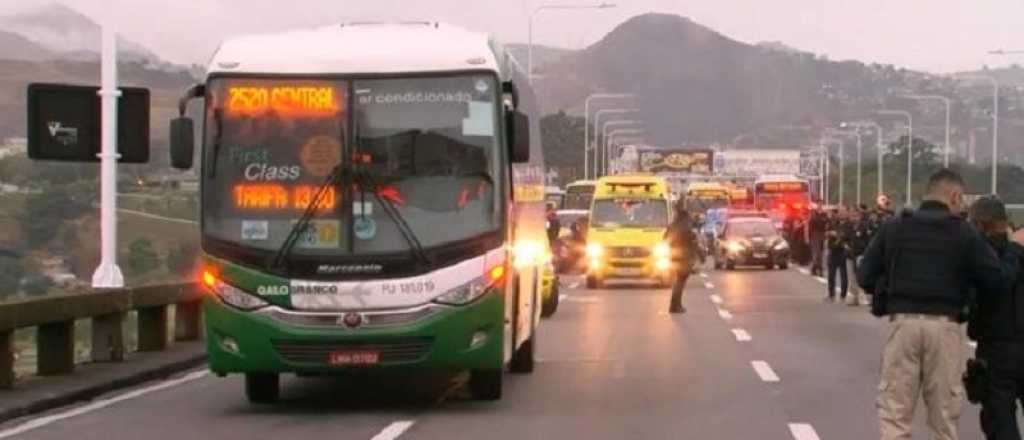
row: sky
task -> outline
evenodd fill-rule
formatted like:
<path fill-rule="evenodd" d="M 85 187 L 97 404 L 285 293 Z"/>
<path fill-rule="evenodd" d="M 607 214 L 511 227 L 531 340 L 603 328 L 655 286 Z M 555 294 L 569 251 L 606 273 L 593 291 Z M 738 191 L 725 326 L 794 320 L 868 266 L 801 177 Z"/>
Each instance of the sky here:
<path fill-rule="evenodd" d="M 997 56 L 986 53 L 994 49 L 1024 49 L 1024 0 L 607 0 L 617 4 L 615 8 L 598 10 L 545 10 L 534 15 L 534 42 L 577 49 L 594 43 L 628 18 L 651 11 L 684 15 L 731 38 L 748 43 L 776 41 L 837 60 L 852 59 L 890 64 L 939 73 L 1024 62 L 1024 56 Z M 59 1 L 99 21 L 108 17 L 123 35 L 147 47 L 169 61 L 180 63 L 204 63 L 222 39 L 237 35 L 323 25 L 353 20 L 441 20 L 476 30 L 492 32 L 505 42 L 527 42 L 530 13 L 543 4 L 597 4 L 586 0 L 154 0 L 63 0 Z M 0 3 L 0 15 L 39 6 L 52 0 L 6 0 Z"/>

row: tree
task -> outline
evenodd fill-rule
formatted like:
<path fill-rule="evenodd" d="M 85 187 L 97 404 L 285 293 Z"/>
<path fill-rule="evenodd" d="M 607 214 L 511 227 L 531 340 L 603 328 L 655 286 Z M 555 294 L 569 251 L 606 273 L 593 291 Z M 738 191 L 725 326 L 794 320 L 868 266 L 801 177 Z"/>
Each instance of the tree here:
<path fill-rule="evenodd" d="M 177 246 L 169 250 L 166 259 L 166 264 L 168 268 L 172 273 L 184 276 L 188 276 L 195 267 L 198 256 L 198 250 L 193 243 L 179 243 Z"/>
<path fill-rule="evenodd" d="M 140 275 L 146 273 L 155 269 L 159 263 L 159 256 L 155 250 L 151 241 L 146 238 L 138 238 L 129 244 L 126 266 L 133 275 Z"/>

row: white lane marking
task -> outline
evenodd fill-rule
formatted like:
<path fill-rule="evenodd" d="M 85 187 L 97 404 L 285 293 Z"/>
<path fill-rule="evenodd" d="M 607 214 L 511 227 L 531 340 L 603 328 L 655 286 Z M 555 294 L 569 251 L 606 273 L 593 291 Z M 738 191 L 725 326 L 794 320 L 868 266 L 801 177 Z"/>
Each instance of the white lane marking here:
<path fill-rule="evenodd" d="M 745 330 L 740 328 L 736 328 L 731 330 L 735 337 L 737 341 L 742 342 L 747 342 L 752 340 L 751 335 Z"/>
<path fill-rule="evenodd" d="M 801 273 L 805 275 L 810 275 L 810 271 L 808 269 L 800 267 L 798 267 L 797 270 Z"/>
<path fill-rule="evenodd" d="M 967 344 L 969 346 L 976 349 L 977 347 L 977 342 L 975 341 L 968 341 Z"/>
<path fill-rule="evenodd" d="M 95 401 L 89 404 L 62 412 L 30 420 L 24 423 L 9 429 L 0 431 L 0 439 L 7 438 L 49 425 L 55 422 L 98 410 L 116 403 L 132 399 L 157 391 L 200 379 L 208 375 L 207 370 L 193 372 L 179 378 L 165 381 L 148 387 L 142 388 L 110 398 Z"/>
<path fill-rule="evenodd" d="M 718 309 L 718 313 L 721 318 L 727 320 L 733 319 L 733 315 L 727 310 L 723 309 L 720 309 L 722 308 Z"/>
<path fill-rule="evenodd" d="M 702 272 L 700 272 L 699 275 L 701 278 L 706 278 L 709 276 L 706 273 Z"/>
<path fill-rule="evenodd" d="M 788 425 L 792 435 L 795 440 L 821 440 L 814 429 L 810 424 L 802 423 L 791 423 Z"/>
<path fill-rule="evenodd" d="M 705 288 L 710 289 L 714 289 L 715 285 L 709 282 L 705 282 L 704 284 Z"/>
<path fill-rule="evenodd" d="M 711 294 L 710 297 L 711 301 L 716 304 L 722 304 L 723 300 L 720 296 L 716 294 Z"/>
<path fill-rule="evenodd" d="M 407 421 L 397 421 L 384 428 L 381 432 L 374 436 L 371 440 L 392 440 L 396 439 L 413 426 L 415 422 L 406 420 Z"/>
<path fill-rule="evenodd" d="M 566 300 L 568 296 L 565 294 L 560 294 L 559 296 L 559 300 L 561 301 L 565 301 Z"/>
<path fill-rule="evenodd" d="M 822 277 L 814 277 L 814 279 L 815 279 L 822 284 L 826 284 L 827 286 L 828 282 L 827 279 Z"/>
<path fill-rule="evenodd" d="M 565 300 L 571 302 L 594 303 L 600 302 L 601 300 L 600 298 L 591 296 L 572 296 L 565 298 Z"/>
<path fill-rule="evenodd" d="M 578 289 L 582 284 L 582 282 L 578 281 L 575 282 L 569 285 L 569 288 L 572 289 Z"/>
<path fill-rule="evenodd" d="M 762 381 L 767 382 L 779 382 L 780 378 L 776 374 L 768 363 L 760 360 L 751 361 L 752 366 Z"/>

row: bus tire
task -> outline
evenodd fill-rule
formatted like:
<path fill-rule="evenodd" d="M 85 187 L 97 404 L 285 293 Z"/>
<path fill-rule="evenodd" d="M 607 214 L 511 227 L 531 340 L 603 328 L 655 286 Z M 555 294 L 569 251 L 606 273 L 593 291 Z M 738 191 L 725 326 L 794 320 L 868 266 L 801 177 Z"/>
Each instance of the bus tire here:
<path fill-rule="evenodd" d="M 279 374 L 275 373 L 245 373 L 245 389 L 247 397 L 250 403 L 257 404 L 269 404 L 274 403 L 279 399 L 280 387 L 280 381 Z"/>
<path fill-rule="evenodd" d="M 519 348 L 514 351 L 509 367 L 511 372 L 516 373 L 533 373 L 535 364 L 535 343 L 537 336 L 535 328 L 529 339 L 525 341 Z"/>
<path fill-rule="evenodd" d="M 556 283 L 556 287 L 554 287 L 551 296 L 548 300 L 543 302 L 541 313 L 541 317 L 546 318 L 551 316 L 555 314 L 558 308 L 560 300 L 559 295 L 559 290 Z"/>
<path fill-rule="evenodd" d="M 471 395 L 474 399 L 492 401 L 501 399 L 502 395 L 502 388 L 503 372 L 500 370 L 474 370 L 470 372 L 469 383 L 468 383 Z"/>
<path fill-rule="evenodd" d="M 586 285 L 587 289 L 597 289 L 601 287 L 601 284 L 596 275 L 586 275 Z"/>
<path fill-rule="evenodd" d="M 780 270 L 787 270 L 789 266 L 789 264 L 788 262 L 784 262 L 780 264 L 778 266 Z"/>

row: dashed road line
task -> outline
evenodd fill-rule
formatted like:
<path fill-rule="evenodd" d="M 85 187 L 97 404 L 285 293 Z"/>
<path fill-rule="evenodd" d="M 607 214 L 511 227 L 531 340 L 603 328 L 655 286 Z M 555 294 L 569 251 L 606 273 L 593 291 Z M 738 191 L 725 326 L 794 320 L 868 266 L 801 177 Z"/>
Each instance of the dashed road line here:
<path fill-rule="evenodd" d="M 792 435 L 795 440 L 820 440 L 820 439 L 813 427 L 809 424 L 803 423 L 791 423 L 788 425 Z"/>
<path fill-rule="evenodd" d="M 392 440 L 396 439 L 413 426 L 415 422 L 406 420 L 407 421 L 396 421 L 384 428 L 381 432 L 374 436 L 371 440 Z"/>
<path fill-rule="evenodd" d="M 822 277 L 817 277 L 817 276 L 813 278 L 819 282 L 819 283 L 828 285 L 828 283 L 827 279 Z"/>
<path fill-rule="evenodd" d="M 797 270 L 801 273 L 805 275 L 810 275 L 810 271 L 808 269 L 800 267 L 798 267 Z"/>
<path fill-rule="evenodd" d="M 734 316 L 728 310 L 719 308 L 718 311 L 719 316 L 723 319 L 727 320 L 731 320 Z"/>
<path fill-rule="evenodd" d="M 714 284 L 713 284 L 709 282 L 705 282 L 704 284 L 705 288 L 709 289 L 713 289 L 715 288 Z"/>
<path fill-rule="evenodd" d="M 740 328 L 736 328 L 731 330 L 735 337 L 738 342 L 748 342 L 752 339 L 750 334 L 745 330 Z"/>
<path fill-rule="evenodd" d="M 968 341 L 967 344 L 969 346 L 976 349 L 978 344 L 977 343 L 976 341 Z"/>
<path fill-rule="evenodd" d="M 779 376 L 773 371 L 771 367 L 767 362 L 759 360 L 751 361 L 752 366 L 762 381 L 767 382 L 779 382 L 780 380 Z"/>
<path fill-rule="evenodd" d="M 110 398 L 98 400 L 89 404 L 58 413 L 30 420 L 12 428 L 0 431 L 0 439 L 12 437 L 29 431 L 43 427 L 58 421 L 95 411 L 120 402 L 133 399 L 153 392 L 190 382 L 208 376 L 208 371 L 203 370 L 189 373 L 184 376 L 132 391 Z"/>
<path fill-rule="evenodd" d="M 700 272 L 699 275 L 701 278 L 706 278 L 709 276 L 706 273 L 702 272 Z"/>
<path fill-rule="evenodd" d="M 559 294 L 559 300 L 561 301 L 565 301 L 568 297 L 568 295 L 566 294 Z"/>
<path fill-rule="evenodd" d="M 710 297 L 711 301 L 716 304 L 722 304 L 723 300 L 720 296 L 716 294 L 711 294 Z"/>

